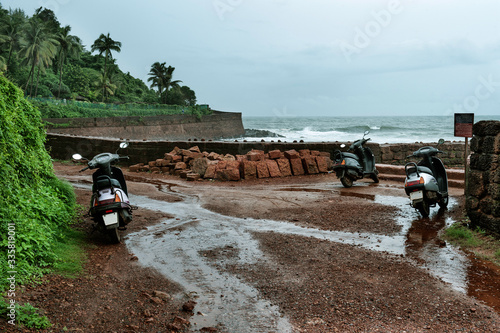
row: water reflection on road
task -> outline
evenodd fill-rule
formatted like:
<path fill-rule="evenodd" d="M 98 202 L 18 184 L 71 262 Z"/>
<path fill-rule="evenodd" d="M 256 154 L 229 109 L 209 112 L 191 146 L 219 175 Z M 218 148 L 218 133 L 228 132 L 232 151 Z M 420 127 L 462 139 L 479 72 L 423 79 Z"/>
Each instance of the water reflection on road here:
<path fill-rule="evenodd" d="M 197 303 L 191 323 L 195 330 L 220 324 L 231 331 L 246 332 L 291 332 L 291 325 L 278 308 L 259 296 L 258 291 L 232 275 L 220 271 L 202 255 L 207 251 L 218 249 L 236 249 L 236 255 L 224 257 L 224 264 L 251 264 L 264 258 L 258 243 L 252 236 L 252 232 L 273 232 L 310 237 L 358 246 L 374 251 L 382 251 L 407 257 L 428 269 L 430 273 L 450 284 L 457 290 L 467 293 L 468 273 L 470 260 L 460 252 L 438 240 L 437 236 L 439 231 L 453 222 L 445 212 L 434 210 L 429 218 L 422 218 L 408 206 L 408 199 L 403 196 L 375 195 L 365 194 L 355 188 L 347 190 L 340 188 L 319 189 L 315 186 L 307 187 L 302 186 L 303 190 L 312 192 L 329 191 L 345 196 L 354 196 L 382 204 L 395 206 L 400 210 L 396 222 L 401 225 L 401 231 L 391 235 L 320 230 L 302 227 L 290 222 L 231 217 L 217 214 L 202 207 L 197 197 L 173 191 L 165 185 L 161 189 L 177 195 L 182 201 L 169 203 L 131 194 L 131 201 L 140 208 L 162 211 L 174 216 L 148 229 L 130 235 L 126 243 L 142 264 L 153 267 L 166 276 L 182 285 L 187 291 L 197 296 Z M 295 187 L 280 189 L 294 191 L 301 189 Z M 455 201 L 451 197 L 450 206 L 454 205 Z"/>

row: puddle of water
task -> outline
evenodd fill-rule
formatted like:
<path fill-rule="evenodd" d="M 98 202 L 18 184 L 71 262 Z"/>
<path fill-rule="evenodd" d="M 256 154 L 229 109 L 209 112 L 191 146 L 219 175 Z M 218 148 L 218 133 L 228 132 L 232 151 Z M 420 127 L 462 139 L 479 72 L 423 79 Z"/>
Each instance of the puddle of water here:
<path fill-rule="evenodd" d="M 387 196 L 358 193 L 352 191 L 333 189 L 339 194 L 367 199 L 379 204 L 395 206 L 398 210 L 397 223 L 401 225 L 401 232 L 390 235 L 329 231 L 303 227 L 287 222 L 223 216 L 202 208 L 197 197 L 172 191 L 172 185 L 159 183 L 157 187 L 181 198 L 179 202 L 169 203 L 131 194 L 130 198 L 134 205 L 148 209 L 162 211 L 176 216 L 150 228 L 130 235 L 126 244 L 144 266 L 152 266 L 170 279 L 182 285 L 188 293 L 196 294 L 197 304 L 191 322 L 193 329 L 222 325 L 230 331 L 245 332 L 292 332 L 291 325 L 278 308 L 260 296 L 258 291 L 230 274 L 221 272 L 201 254 L 207 251 L 229 247 L 239 249 L 236 257 L 226 258 L 218 264 L 250 264 L 263 259 L 258 243 L 252 236 L 252 232 L 275 232 L 310 237 L 359 246 L 369 250 L 386 252 L 411 258 L 435 276 L 450 284 L 456 289 L 483 300 L 490 298 L 492 288 L 500 292 L 500 279 L 484 284 L 485 277 L 491 275 L 491 270 L 478 261 L 474 261 L 452 247 L 437 241 L 438 231 L 454 222 L 446 214 L 435 209 L 429 218 L 423 219 L 410 205 L 406 196 Z M 284 191 L 332 192 L 332 190 L 318 189 L 306 187 L 280 189 Z M 450 208 L 457 203 L 450 197 Z"/>

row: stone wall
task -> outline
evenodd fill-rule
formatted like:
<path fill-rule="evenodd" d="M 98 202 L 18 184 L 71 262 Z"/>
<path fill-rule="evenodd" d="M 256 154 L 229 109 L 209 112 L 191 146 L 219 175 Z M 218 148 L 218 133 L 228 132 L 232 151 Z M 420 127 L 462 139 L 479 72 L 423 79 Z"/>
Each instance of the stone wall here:
<path fill-rule="evenodd" d="M 293 149 L 297 151 L 304 149 L 329 153 L 333 156 L 333 152 L 341 147 L 342 142 L 310 142 L 304 143 L 298 142 L 294 143 L 278 142 L 238 142 L 199 140 L 185 141 L 145 141 L 131 140 L 130 146 L 119 153 L 130 156 L 129 164 L 144 163 L 163 157 L 166 152 L 170 152 L 176 147 L 183 149 L 188 149 L 197 145 L 201 151 L 214 152 L 221 154 L 244 155 L 254 149 L 266 152 L 276 150 L 285 151 Z M 104 139 L 55 134 L 48 133 L 47 138 L 47 147 L 53 158 L 65 160 L 70 159 L 72 154 L 79 153 L 86 157 L 92 157 L 102 152 L 114 152 L 117 148 L 120 141 L 116 139 Z M 402 165 L 406 162 L 405 158 L 420 147 L 427 145 L 437 145 L 433 143 L 388 144 L 367 143 L 367 146 L 371 148 L 375 156 L 376 163 Z M 441 157 L 447 167 L 463 165 L 465 147 L 463 142 L 448 142 L 439 148 L 447 153 Z"/>
<path fill-rule="evenodd" d="M 473 136 L 471 143 L 470 169 L 467 175 L 466 186 L 466 208 L 473 227 L 477 226 L 494 232 L 500 235 L 500 126 L 500 121 L 481 121 L 473 125 Z"/>
<path fill-rule="evenodd" d="M 242 136 L 245 131 L 242 124 L 241 113 L 215 111 L 210 115 L 205 115 L 200 118 L 193 115 L 174 115 L 139 117 L 80 118 L 54 118 L 44 119 L 47 123 L 47 132 L 51 133 L 110 138 L 123 138 L 131 140 L 170 140 L 207 139 L 226 138 Z"/>

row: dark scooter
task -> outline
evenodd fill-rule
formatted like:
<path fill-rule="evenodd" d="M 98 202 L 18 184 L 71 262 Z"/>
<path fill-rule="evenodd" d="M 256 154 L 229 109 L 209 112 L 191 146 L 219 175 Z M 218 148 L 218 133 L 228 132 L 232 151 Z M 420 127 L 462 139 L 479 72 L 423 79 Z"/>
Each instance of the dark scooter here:
<path fill-rule="evenodd" d="M 375 166 L 375 158 L 371 148 L 362 146 L 371 138 L 364 138 L 370 131 L 365 131 L 362 139 L 356 141 L 349 147 L 348 152 L 343 152 L 339 150 L 335 151 L 333 156 L 334 162 L 333 170 L 335 171 L 336 175 L 340 180 L 343 186 L 347 188 L 352 187 L 354 181 L 360 179 L 367 177 L 371 178 L 375 183 L 379 183 L 378 172 Z M 346 147 L 342 143 L 341 148 Z"/>
<path fill-rule="evenodd" d="M 97 155 L 89 161 L 78 154 L 73 155 L 73 160 L 87 160 L 87 167 L 83 168 L 80 172 L 90 169 L 97 169 L 92 176 L 93 180 L 91 204 L 89 214 L 93 219 L 96 224 L 95 228 L 100 231 L 109 235 L 113 242 L 119 243 L 121 239 L 119 231 L 126 229 L 126 225 L 132 220 L 132 207 L 129 202 L 127 186 L 122 172 L 119 168 L 112 165 L 122 159 L 128 159 L 128 156 L 119 156 L 118 154 L 106 153 L 102 153 Z M 129 144 L 125 142 L 120 144 L 120 148 L 126 148 Z"/>
<path fill-rule="evenodd" d="M 414 208 L 418 210 L 423 217 L 428 217 L 430 212 L 430 207 L 435 207 L 436 203 L 442 208 L 446 208 L 449 200 L 447 174 L 444 166 L 442 162 L 436 155 L 443 152 L 434 147 L 426 146 L 419 149 L 406 158 L 412 158 L 416 157 L 421 159 L 418 163 L 414 162 L 410 162 L 405 165 L 405 171 L 406 175 L 405 184 L 405 191 L 410 199 L 410 205 Z M 444 139 L 439 139 L 438 146 L 444 143 Z"/>

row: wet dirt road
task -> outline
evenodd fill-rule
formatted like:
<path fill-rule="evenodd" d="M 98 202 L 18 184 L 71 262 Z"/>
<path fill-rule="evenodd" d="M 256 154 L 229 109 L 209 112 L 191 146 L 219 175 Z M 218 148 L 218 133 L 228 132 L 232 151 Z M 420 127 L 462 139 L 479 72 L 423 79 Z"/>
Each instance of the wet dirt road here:
<path fill-rule="evenodd" d="M 159 190 L 176 196 L 181 200 L 168 204 L 142 196 L 132 196 L 131 200 L 139 207 L 166 212 L 175 216 L 147 230 L 130 235 L 126 245 L 138 258 L 141 263 L 155 268 L 169 278 L 179 283 L 196 298 L 197 304 L 191 323 L 194 329 L 210 326 L 221 326 L 232 332 L 258 331 L 263 332 L 292 332 L 292 325 L 286 315 L 277 307 L 260 295 L 259 291 L 235 276 L 219 270 L 218 265 L 251 265 L 266 257 L 252 232 L 268 232 L 305 237 L 312 237 L 333 242 L 352 245 L 375 251 L 404 256 L 415 261 L 418 265 L 463 294 L 477 287 L 470 284 L 469 273 L 478 269 L 470 269 L 472 261 L 462 253 L 438 240 L 438 231 L 454 222 L 447 214 L 434 209 L 429 219 L 422 219 L 408 204 L 408 200 L 398 185 L 360 183 L 352 189 L 344 189 L 338 182 L 275 186 L 271 192 L 268 185 L 247 190 L 237 187 L 218 188 L 216 200 L 222 200 L 225 205 L 238 205 L 255 206 L 264 201 L 273 206 L 293 206 L 298 203 L 305 205 L 326 198 L 347 197 L 360 201 L 369 201 L 373 204 L 388 205 L 397 208 L 395 223 L 401 227 L 399 232 L 387 234 L 368 232 L 350 232 L 335 230 L 324 230 L 308 226 L 306 221 L 297 220 L 293 222 L 279 221 L 263 218 L 238 217 L 216 213 L 203 206 L 214 199 L 213 186 L 196 186 L 191 188 L 185 183 L 180 185 L 158 182 Z M 206 252 L 214 250 L 225 252 L 237 251 L 235 256 L 223 256 L 212 262 L 206 260 Z M 450 208 L 457 203 L 452 198 Z M 259 211 L 267 209 L 260 206 Z"/>
<path fill-rule="evenodd" d="M 469 326 L 487 331 L 490 327 L 496 331 L 498 315 L 480 304 L 484 301 L 497 307 L 499 295 L 491 294 L 491 290 L 499 290 L 497 278 L 487 284 L 491 287 L 487 297 L 482 297 L 480 292 L 484 287 L 475 282 L 499 273 L 437 239 L 439 231 L 453 222 L 450 214 L 433 209 L 430 218 L 422 219 L 409 205 L 400 184 L 388 182 L 377 184 L 360 182 L 350 189 L 344 189 L 333 175 L 314 179 L 303 178 L 298 181 L 280 183 L 265 182 L 236 184 L 190 183 L 173 178 L 145 177 L 128 174 L 130 191 L 132 203 L 140 208 L 168 213 L 173 218 L 167 218 L 152 227 L 128 235 L 125 242 L 130 252 L 137 256 L 141 265 L 152 267 L 171 280 L 180 284 L 197 303 L 190 322 L 193 332 L 206 327 L 215 327 L 225 332 L 314 332 L 342 330 L 342 325 L 335 325 L 314 310 L 304 318 L 295 310 L 280 305 L 297 299 L 293 287 L 289 286 L 290 295 L 266 295 L 264 286 L 266 278 L 255 276 L 251 271 L 261 266 L 271 270 L 286 263 L 285 255 L 266 250 L 264 239 L 258 235 L 272 235 L 278 244 L 282 237 L 339 245 L 349 253 L 372 253 L 380 268 L 388 263 L 400 265 L 393 273 L 401 274 L 400 281 L 412 281 L 413 277 L 406 277 L 404 271 L 411 269 L 421 273 L 418 277 L 447 291 L 437 295 L 438 299 L 447 303 L 458 302 L 477 317 Z M 396 324 L 380 319 L 376 321 L 382 330 L 399 332 L 399 328 L 438 331 L 447 326 L 433 325 L 433 320 L 426 319 L 421 323 L 416 319 Z M 305 266 L 297 266 L 295 277 L 287 276 L 283 284 L 294 285 L 305 270 L 314 271 L 315 263 Z M 463 317 L 471 322 L 463 309 L 447 309 L 440 318 Z M 378 294 L 378 285 L 366 283 L 359 294 L 368 295 Z M 421 290 L 414 286 L 416 296 L 422 293 L 422 299 L 432 299 L 433 289 Z M 450 209 L 458 203 L 453 197 L 462 195 L 463 189 L 451 189 Z M 468 329 L 459 319 L 449 327 Z M 362 279 L 372 281 L 378 272 L 370 272 Z M 320 256 L 310 260 L 327 262 L 333 259 Z M 472 273 L 482 272 L 482 278 L 472 278 Z M 481 302 L 467 296 L 479 297 Z M 325 282 L 313 281 L 311 276 L 311 284 Z M 420 308 L 416 300 L 413 307 Z M 324 206 L 332 208 L 327 213 Z M 286 265 L 293 272 L 295 267 Z M 371 331 L 360 327 L 359 331 Z M 339 287 L 330 285 L 332 290 Z"/>

